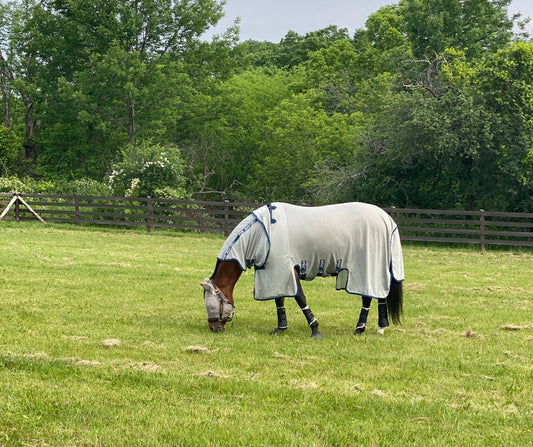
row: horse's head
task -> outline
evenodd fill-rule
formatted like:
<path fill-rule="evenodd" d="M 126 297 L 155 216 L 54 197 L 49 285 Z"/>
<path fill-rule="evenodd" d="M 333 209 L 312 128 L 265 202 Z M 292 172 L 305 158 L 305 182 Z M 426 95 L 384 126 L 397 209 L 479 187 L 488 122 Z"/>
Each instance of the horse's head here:
<path fill-rule="evenodd" d="M 201 284 L 204 289 L 205 306 L 207 311 L 209 327 L 212 332 L 224 332 L 226 322 L 231 321 L 235 311 L 235 307 L 231 301 L 221 292 L 211 280 L 206 279 Z"/>

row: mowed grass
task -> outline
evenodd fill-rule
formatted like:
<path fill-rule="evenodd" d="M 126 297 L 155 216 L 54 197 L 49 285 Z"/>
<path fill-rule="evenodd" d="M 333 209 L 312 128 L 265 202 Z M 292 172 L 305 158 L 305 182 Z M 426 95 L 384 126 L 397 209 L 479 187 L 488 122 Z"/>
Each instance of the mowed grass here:
<path fill-rule="evenodd" d="M 237 315 L 223 335 L 208 332 L 200 281 L 211 274 L 223 237 L 156 232 L 151 233 L 1 222 L 0 231 L 0 446 L 393 446 L 533 446 L 533 254 L 529 251 L 495 251 L 483 253 L 467 247 L 447 248 L 404 245 L 406 277 L 403 325 L 390 327 L 383 336 L 376 335 L 377 305 L 371 307 L 368 331 L 361 337 L 352 336 L 362 299 L 334 290 L 334 278 L 303 283 L 308 301 L 320 323 L 324 341 L 314 340 L 294 300 L 287 301 L 289 331 L 277 337 L 268 334 L 276 324 L 275 303 L 253 301 L 253 271 L 244 273 L 235 290 Z M 105 347 L 109 338 L 119 345 Z"/>

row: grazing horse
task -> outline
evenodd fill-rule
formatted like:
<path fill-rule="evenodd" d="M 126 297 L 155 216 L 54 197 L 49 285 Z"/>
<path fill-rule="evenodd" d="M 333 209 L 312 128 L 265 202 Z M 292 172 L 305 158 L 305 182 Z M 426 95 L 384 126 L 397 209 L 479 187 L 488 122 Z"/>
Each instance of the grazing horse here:
<path fill-rule="evenodd" d="M 382 334 L 389 325 L 388 316 L 395 323 L 399 323 L 402 310 L 402 282 L 404 278 L 402 251 L 397 225 L 387 213 L 376 206 L 364 203 L 355 202 L 317 207 L 304 207 L 281 203 L 273 203 L 257 209 L 239 223 L 226 240 L 219 252 L 213 275 L 202 283 L 209 326 L 214 333 L 224 331 L 226 322 L 231 321 L 235 310 L 233 294 L 234 287 L 243 271 L 253 266 L 255 270 L 254 299 L 259 300 L 275 300 L 277 309 L 278 325 L 271 333 L 275 334 L 287 330 L 287 321 L 284 303 L 285 297 L 294 297 L 306 318 L 314 338 L 323 338 L 318 329 L 318 322 L 308 305 L 301 286 L 301 280 L 311 280 L 318 276 L 336 276 L 336 289 L 362 296 L 363 304 L 354 334 L 359 335 L 365 331 L 368 314 L 372 298 L 378 299 L 378 333 Z"/>

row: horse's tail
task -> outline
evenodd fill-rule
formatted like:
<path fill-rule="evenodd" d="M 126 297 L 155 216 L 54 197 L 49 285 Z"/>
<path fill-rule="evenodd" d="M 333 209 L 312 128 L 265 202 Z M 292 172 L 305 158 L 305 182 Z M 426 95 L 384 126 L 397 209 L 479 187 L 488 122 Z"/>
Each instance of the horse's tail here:
<path fill-rule="evenodd" d="M 400 318 L 403 312 L 403 282 L 396 281 L 395 279 L 392 279 L 391 282 L 389 294 L 386 298 L 387 307 L 389 316 L 393 323 L 397 324 L 401 324 Z"/>

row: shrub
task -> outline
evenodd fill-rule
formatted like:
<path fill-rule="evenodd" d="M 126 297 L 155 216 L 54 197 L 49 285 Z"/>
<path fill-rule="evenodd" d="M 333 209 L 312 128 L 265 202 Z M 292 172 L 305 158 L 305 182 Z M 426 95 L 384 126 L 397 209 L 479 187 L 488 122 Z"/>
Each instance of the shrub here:
<path fill-rule="evenodd" d="M 28 193 L 32 192 L 31 188 L 23 183 L 22 181 L 17 178 L 0 177 L 0 192 L 7 193 L 12 193 L 17 192 L 24 193 Z"/>
<path fill-rule="evenodd" d="M 122 159 L 112 166 L 112 172 L 109 178 L 109 187 L 114 195 L 134 197 L 157 197 L 157 191 L 167 188 L 174 190 L 182 190 L 185 184 L 184 171 L 184 163 L 180 151 L 175 145 L 163 146 L 149 142 L 145 142 L 135 146 L 130 145 L 122 153 Z"/>
<path fill-rule="evenodd" d="M 93 179 L 85 178 L 67 181 L 57 181 L 55 189 L 58 194 L 73 195 L 96 196 L 108 196 L 111 192 L 108 185 Z"/>

